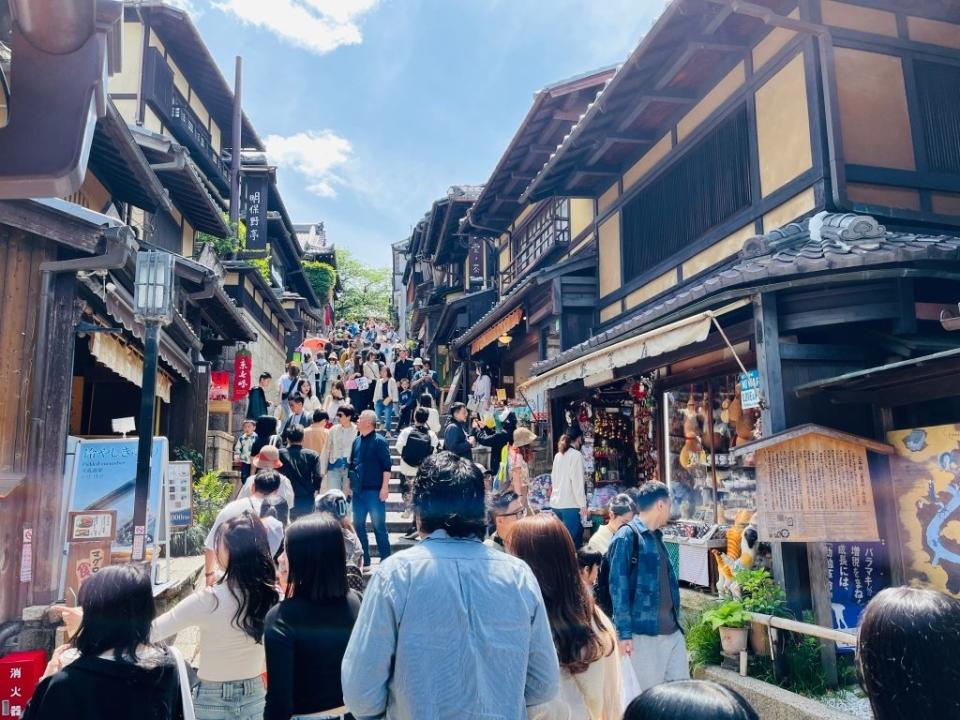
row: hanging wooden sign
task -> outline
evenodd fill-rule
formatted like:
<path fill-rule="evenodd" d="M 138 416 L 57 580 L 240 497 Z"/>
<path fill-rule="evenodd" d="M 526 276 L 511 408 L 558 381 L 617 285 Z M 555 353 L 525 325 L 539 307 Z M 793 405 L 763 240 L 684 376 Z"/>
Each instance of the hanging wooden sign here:
<path fill-rule="evenodd" d="M 762 541 L 818 542 L 877 541 L 879 536 L 867 456 L 867 450 L 888 454 L 893 450 L 887 445 L 820 426 L 808 424 L 735 448 L 735 455 L 753 454 L 756 466 L 758 530 Z"/>
<path fill-rule="evenodd" d="M 252 385 L 252 356 L 248 351 L 242 350 L 237 352 L 234 361 L 233 390 L 233 401 L 239 401 L 247 398 Z"/>

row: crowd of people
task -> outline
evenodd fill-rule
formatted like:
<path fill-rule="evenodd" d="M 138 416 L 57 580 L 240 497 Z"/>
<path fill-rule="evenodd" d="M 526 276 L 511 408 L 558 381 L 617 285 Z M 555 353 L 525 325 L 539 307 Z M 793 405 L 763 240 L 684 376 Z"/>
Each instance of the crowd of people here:
<path fill-rule="evenodd" d="M 531 450 L 538 436 L 507 411 L 492 424 L 469 416 L 487 403 L 474 386 L 473 407 L 453 402 L 444 428 L 429 387 L 419 384 L 419 397 L 405 413 L 404 399 L 425 364 L 387 342 L 376 347 L 384 326 L 341 328 L 351 342 L 370 343 L 376 350 L 355 352 L 344 366 L 332 351 L 325 367 L 305 355 L 304 368 L 292 366 L 277 388 L 283 408 L 278 417 L 270 413 L 268 376 L 251 399 L 252 413 L 236 443 L 246 478 L 235 500 L 221 509 L 205 541 L 205 587 L 157 617 L 147 576 L 135 565 L 108 566 L 83 582 L 77 608 L 59 607 L 71 640 L 56 650 L 25 714 L 32 720 L 72 717 L 88 720 L 140 717 L 156 720 L 288 720 L 296 718 L 417 720 L 467 718 L 551 720 L 754 720 L 758 715 L 740 694 L 711 682 L 691 680 L 681 621 L 679 586 L 660 534 L 671 513 L 667 486 L 655 481 L 611 498 L 607 523 L 583 543 L 586 508 L 580 429 L 570 426 L 557 443 L 548 508 L 530 482 Z M 858 640 L 857 667 L 877 720 L 917 717 L 960 717 L 960 685 L 948 654 L 960 643 L 960 601 L 931 591 L 901 588 L 882 591 L 866 609 Z M 416 545 L 392 555 L 385 519 L 393 462 L 388 442 L 394 405 L 399 405 L 396 442 L 402 498 Z M 192 668 L 169 641 L 191 627 L 199 632 L 199 667 Z M 372 559 L 365 525 L 369 517 L 382 563 L 364 580 Z M 478 444 L 491 448 L 488 468 L 472 461 Z"/>

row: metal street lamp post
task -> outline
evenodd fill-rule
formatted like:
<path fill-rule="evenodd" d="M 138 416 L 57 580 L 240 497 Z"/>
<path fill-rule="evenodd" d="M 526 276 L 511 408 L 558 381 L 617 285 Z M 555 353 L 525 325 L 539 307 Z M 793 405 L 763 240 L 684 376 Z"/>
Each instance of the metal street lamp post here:
<path fill-rule="evenodd" d="M 132 561 L 144 561 L 145 554 L 148 505 L 153 439 L 153 421 L 155 406 L 159 327 L 171 323 L 173 308 L 173 278 L 174 256 L 168 252 L 142 251 L 137 254 L 134 301 L 135 317 L 145 326 L 142 389 L 139 420 L 137 468 L 134 500 Z"/>

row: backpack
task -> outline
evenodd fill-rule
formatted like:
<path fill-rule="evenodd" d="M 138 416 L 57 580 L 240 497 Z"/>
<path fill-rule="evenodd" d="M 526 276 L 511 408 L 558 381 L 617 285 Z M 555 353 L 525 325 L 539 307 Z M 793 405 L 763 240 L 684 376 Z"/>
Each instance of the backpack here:
<path fill-rule="evenodd" d="M 418 467 L 428 457 L 433 454 L 433 443 L 428 431 L 414 426 L 411 430 L 406 442 L 401 452 L 401 459 L 408 465 L 412 467 Z"/>
<path fill-rule="evenodd" d="M 609 550 L 602 557 L 594 590 L 595 601 L 609 618 L 613 619 L 613 604 L 610 589 L 610 554 Z M 639 534 L 633 526 L 628 525 L 631 529 L 633 537 L 633 544 L 630 562 L 630 577 L 632 581 L 639 557 Z"/>

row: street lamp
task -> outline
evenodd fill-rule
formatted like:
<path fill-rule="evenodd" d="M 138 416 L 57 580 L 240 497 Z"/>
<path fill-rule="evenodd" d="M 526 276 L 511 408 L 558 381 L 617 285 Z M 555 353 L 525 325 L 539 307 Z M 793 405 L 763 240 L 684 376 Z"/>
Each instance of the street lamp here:
<path fill-rule="evenodd" d="M 142 388 L 139 423 L 137 468 L 134 500 L 132 561 L 143 561 L 145 554 L 147 518 L 153 439 L 153 420 L 155 405 L 159 327 L 172 322 L 173 304 L 173 278 L 174 256 L 168 252 L 150 251 L 137 252 L 135 279 L 134 312 L 136 319 L 144 325 L 144 354 Z"/>

